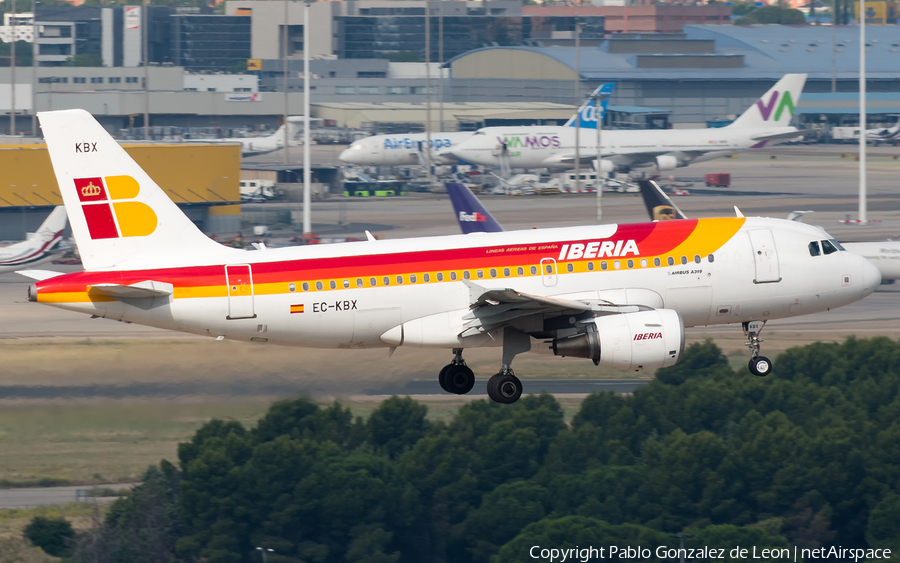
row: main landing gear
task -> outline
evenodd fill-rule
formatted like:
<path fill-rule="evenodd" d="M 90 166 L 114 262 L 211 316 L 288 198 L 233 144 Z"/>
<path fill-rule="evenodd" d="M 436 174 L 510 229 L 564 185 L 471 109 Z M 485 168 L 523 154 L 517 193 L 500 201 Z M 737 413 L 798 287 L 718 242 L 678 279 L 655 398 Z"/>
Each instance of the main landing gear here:
<path fill-rule="evenodd" d="M 475 377 L 473 372 L 466 364 L 462 357 L 462 348 L 453 349 L 455 356 L 453 360 L 440 371 L 438 380 L 442 389 L 450 393 L 459 394 L 466 394 L 473 388 L 475 381 Z"/>
<path fill-rule="evenodd" d="M 760 338 L 760 334 L 764 326 L 766 321 L 750 321 L 742 324 L 743 330 L 749 340 L 744 344 L 750 348 L 751 355 L 751 359 L 749 363 L 749 369 L 752 374 L 757 376 L 764 377 L 770 374 L 773 368 L 772 362 L 766 357 L 760 355 L 760 344 L 764 340 Z"/>
<path fill-rule="evenodd" d="M 500 372 L 492 376 L 487 383 L 487 392 L 492 401 L 504 404 L 510 404 L 515 402 L 521 397 L 523 390 L 523 385 L 513 372 L 511 365 L 513 358 L 518 354 L 530 350 L 531 346 L 530 338 L 527 334 L 511 328 L 505 328 L 503 335 L 503 353 L 502 366 Z M 471 369 L 467 367 L 462 357 L 462 348 L 453 349 L 455 356 L 451 363 L 444 367 L 439 374 L 439 383 L 442 389 L 450 393 L 459 394 L 466 394 L 473 388 L 475 380 L 474 374 Z"/>

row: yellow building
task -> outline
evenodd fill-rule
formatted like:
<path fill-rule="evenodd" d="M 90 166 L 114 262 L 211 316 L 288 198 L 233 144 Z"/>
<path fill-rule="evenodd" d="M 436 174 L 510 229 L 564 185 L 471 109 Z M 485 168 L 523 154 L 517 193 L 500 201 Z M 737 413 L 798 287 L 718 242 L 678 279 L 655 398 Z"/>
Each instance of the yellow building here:
<path fill-rule="evenodd" d="M 892 24 L 896 25 L 898 22 L 898 8 L 900 5 L 896 0 L 890 1 L 865 1 L 866 13 L 866 24 L 873 24 L 877 25 Z M 860 4 L 858 1 L 855 6 L 855 18 L 857 22 L 860 18 L 859 11 Z"/>

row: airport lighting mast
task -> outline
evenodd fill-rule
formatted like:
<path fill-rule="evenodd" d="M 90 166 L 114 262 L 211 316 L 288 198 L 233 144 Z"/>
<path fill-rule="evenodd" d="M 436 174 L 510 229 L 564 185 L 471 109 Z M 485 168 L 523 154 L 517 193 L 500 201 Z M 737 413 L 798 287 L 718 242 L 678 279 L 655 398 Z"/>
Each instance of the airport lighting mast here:
<path fill-rule="evenodd" d="M 425 149 L 426 171 L 426 178 L 430 188 L 433 180 L 431 172 L 431 104 L 430 81 L 430 0 L 425 0 L 425 73 L 426 115 L 425 129 L 426 137 Z"/>
<path fill-rule="evenodd" d="M 859 5 L 859 16 L 858 14 L 860 32 L 859 49 L 860 56 L 859 61 L 859 93 L 860 115 L 859 120 L 860 124 L 859 135 L 859 207 L 858 222 L 867 223 L 867 200 L 866 153 L 866 110 L 866 25 L 865 0 L 860 0 Z"/>
<path fill-rule="evenodd" d="M 10 20 L 11 24 L 10 60 L 11 80 L 11 100 L 10 123 L 10 134 L 14 136 L 16 133 L 15 121 L 16 103 L 15 91 L 16 85 L 15 73 L 16 67 L 16 1 L 12 0 L 11 4 L 12 16 Z"/>
<path fill-rule="evenodd" d="M 581 26 L 580 22 L 576 21 L 575 26 L 575 65 L 576 69 L 575 88 L 575 106 L 576 110 L 575 129 L 575 192 L 579 194 L 581 185 L 580 182 L 580 126 L 581 116 L 579 112 L 581 98 L 580 97 L 580 32 Z"/>
<path fill-rule="evenodd" d="M 144 140 L 149 140 L 149 116 L 150 110 L 149 87 L 149 0 L 143 0 L 143 10 L 141 26 L 143 42 L 144 76 Z"/>
<path fill-rule="evenodd" d="M 284 19 L 282 43 L 283 75 L 284 99 L 283 124 L 284 128 L 284 145 L 283 149 L 284 153 L 283 160 L 286 167 L 289 163 L 289 134 L 288 130 L 289 106 L 289 70 L 288 66 L 289 30 L 289 0 L 284 0 Z M 304 21 L 304 29 L 306 26 L 307 21 Z M 308 47 L 304 44 L 304 51 Z"/>
<path fill-rule="evenodd" d="M 37 0 L 32 0 L 32 51 L 31 96 L 31 128 L 33 136 L 37 136 L 37 121 L 36 117 L 37 107 L 37 79 L 36 75 L 37 61 L 37 41 L 38 33 L 36 21 L 36 12 Z"/>
<path fill-rule="evenodd" d="M 601 100 L 601 96 L 598 90 L 594 96 L 594 101 L 596 121 L 596 135 L 597 161 L 595 177 L 596 177 L 596 196 L 597 218 L 597 223 L 602 225 L 602 190 L 603 186 L 602 167 L 602 147 L 601 143 L 602 133 L 602 118 L 603 114 Z M 578 116 L 579 121 L 581 116 Z"/>
<path fill-rule="evenodd" d="M 309 18 L 310 0 L 304 0 L 303 25 L 304 71 L 304 122 L 303 161 L 304 173 L 303 180 L 304 184 L 303 195 L 303 234 L 311 233 L 311 181 L 310 134 L 310 63 L 309 50 L 310 46 L 309 37 Z M 285 129 L 286 135 L 289 128 L 285 121 Z M 285 150 L 287 154 L 288 143 L 285 142 Z"/>

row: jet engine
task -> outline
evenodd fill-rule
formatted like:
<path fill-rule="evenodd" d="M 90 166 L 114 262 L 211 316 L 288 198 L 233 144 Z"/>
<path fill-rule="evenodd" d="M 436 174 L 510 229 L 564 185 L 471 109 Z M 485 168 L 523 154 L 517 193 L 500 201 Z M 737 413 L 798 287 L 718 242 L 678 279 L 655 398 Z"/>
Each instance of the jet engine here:
<path fill-rule="evenodd" d="M 601 163 L 602 172 L 612 172 L 616 169 L 614 163 L 608 160 L 602 158 Z M 592 167 L 595 172 L 597 169 L 597 159 L 592 160 Z"/>
<path fill-rule="evenodd" d="M 678 167 L 679 163 L 678 158 L 672 155 L 662 155 L 656 157 L 656 165 L 659 171 L 663 171 L 668 170 L 672 170 Z"/>
<path fill-rule="evenodd" d="M 550 345 L 555 355 L 589 358 L 597 365 L 638 371 L 670 366 L 678 362 L 684 350 L 684 325 L 679 312 L 669 309 L 656 309 L 647 311 L 607 315 L 583 321 L 586 328 L 585 332 L 569 337 L 554 339 Z"/>

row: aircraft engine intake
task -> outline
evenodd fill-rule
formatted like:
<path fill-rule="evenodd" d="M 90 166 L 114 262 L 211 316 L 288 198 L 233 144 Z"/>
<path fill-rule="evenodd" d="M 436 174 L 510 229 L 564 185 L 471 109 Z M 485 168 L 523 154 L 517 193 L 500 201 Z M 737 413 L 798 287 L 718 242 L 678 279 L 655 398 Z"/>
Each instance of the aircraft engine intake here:
<path fill-rule="evenodd" d="M 656 162 L 657 168 L 661 171 L 672 170 L 678 167 L 679 163 L 677 157 L 672 155 L 662 155 L 656 157 Z"/>
<path fill-rule="evenodd" d="M 676 311 L 668 309 L 656 309 L 648 311 L 608 315 L 587 321 L 587 331 L 578 335 L 552 340 L 551 347 L 555 355 L 590 358 L 597 365 L 638 371 L 670 366 L 678 362 L 684 349 L 684 327 L 680 314 Z"/>
<path fill-rule="evenodd" d="M 602 158 L 601 163 L 601 171 L 609 173 L 615 171 L 615 166 L 613 162 Z M 597 159 L 595 158 L 592 162 L 592 167 L 595 172 L 597 169 Z"/>

